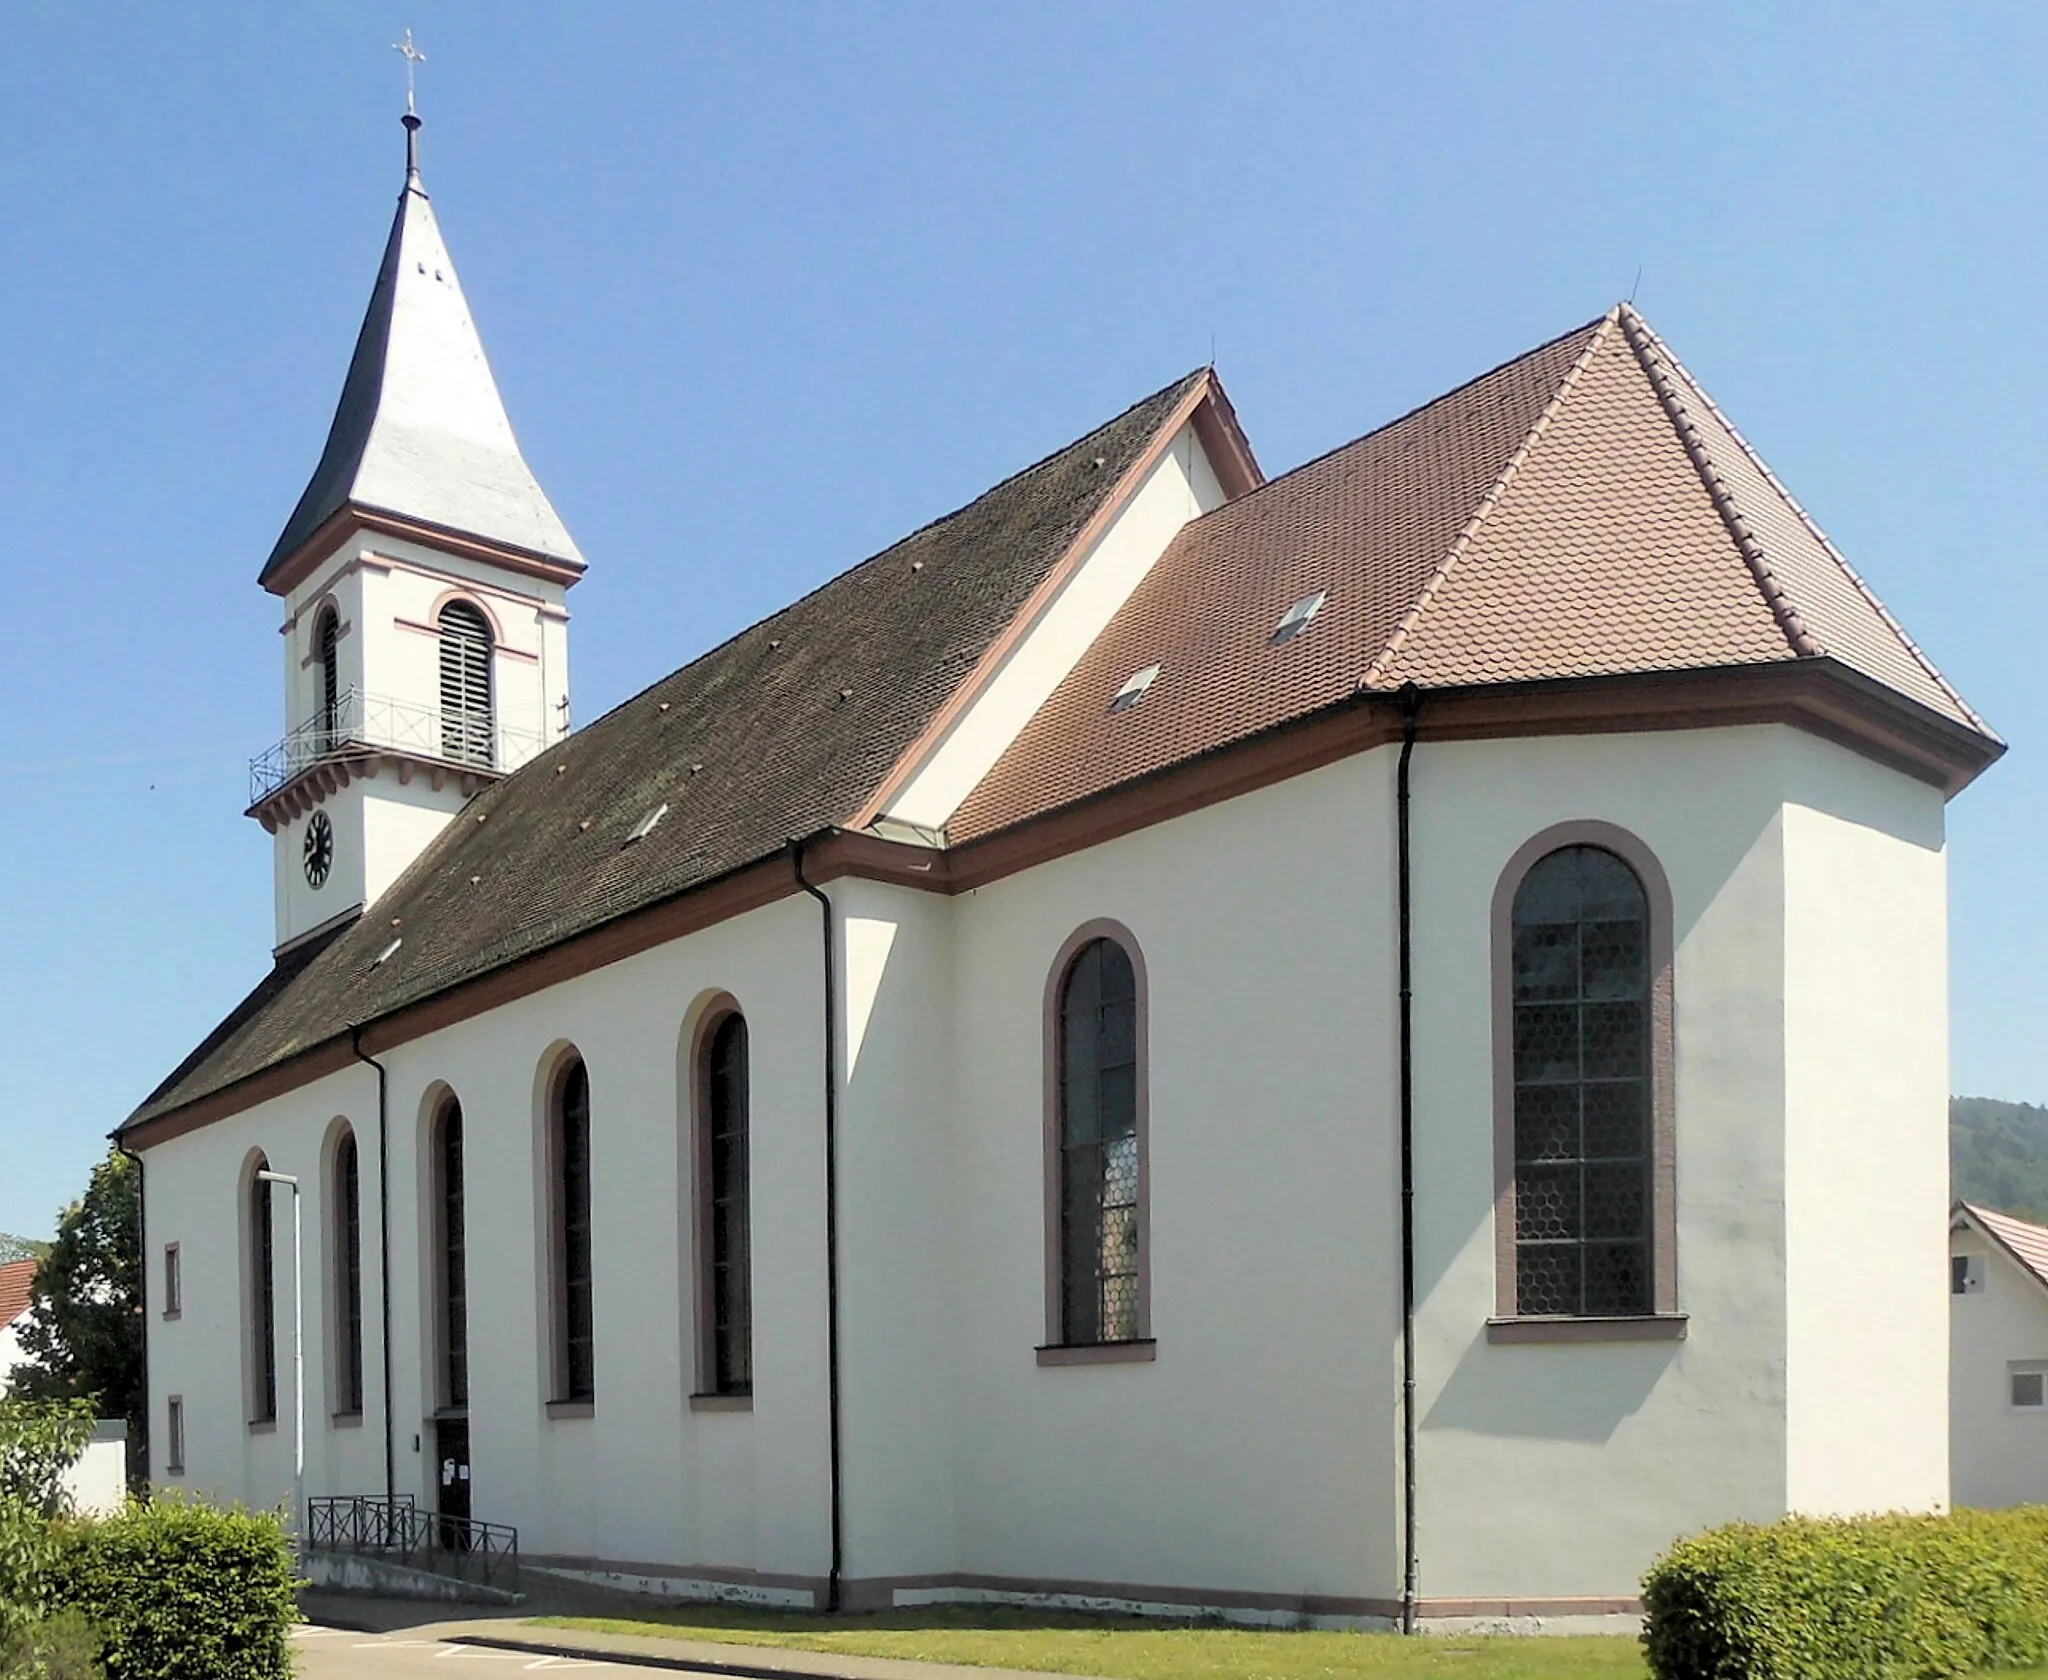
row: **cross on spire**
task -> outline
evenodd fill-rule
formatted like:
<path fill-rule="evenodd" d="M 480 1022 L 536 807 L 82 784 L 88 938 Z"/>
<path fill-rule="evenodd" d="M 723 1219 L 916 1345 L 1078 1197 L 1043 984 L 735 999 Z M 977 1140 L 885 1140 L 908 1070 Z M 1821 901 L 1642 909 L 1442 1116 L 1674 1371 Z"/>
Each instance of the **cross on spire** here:
<path fill-rule="evenodd" d="M 393 44 L 393 49 L 401 54 L 406 61 L 407 89 L 407 116 L 417 117 L 415 102 L 415 71 L 418 64 L 425 62 L 427 54 L 414 43 L 412 32 L 408 26 L 403 42 Z"/>

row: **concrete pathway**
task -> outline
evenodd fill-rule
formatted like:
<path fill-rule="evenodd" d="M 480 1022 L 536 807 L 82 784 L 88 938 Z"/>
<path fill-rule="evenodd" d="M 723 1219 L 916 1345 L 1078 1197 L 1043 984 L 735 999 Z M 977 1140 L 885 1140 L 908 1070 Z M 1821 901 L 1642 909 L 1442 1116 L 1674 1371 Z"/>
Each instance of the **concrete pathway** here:
<path fill-rule="evenodd" d="M 294 1636 L 308 1680 L 347 1680 L 429 1669 L 445 1674 L 448 1663 L 490 1662 L 507 1667 L 518 1659 L 523 1669 L 606 1667 L 622 1673 L 692 1673 L 741 1677 L 745 1680 L 1033 1680 L 1022 1671 L 769 1647 L 525 1625 L 530 1617 L 549 1614 L 628 1615 L 648 1607 L 636 1599 L 622 1605 L 617 1596 L 543 1590 L 517 1608 L 450 1618 L 446 1604 L 308 1593 L 300 1598 L 306 1622 Z"/>

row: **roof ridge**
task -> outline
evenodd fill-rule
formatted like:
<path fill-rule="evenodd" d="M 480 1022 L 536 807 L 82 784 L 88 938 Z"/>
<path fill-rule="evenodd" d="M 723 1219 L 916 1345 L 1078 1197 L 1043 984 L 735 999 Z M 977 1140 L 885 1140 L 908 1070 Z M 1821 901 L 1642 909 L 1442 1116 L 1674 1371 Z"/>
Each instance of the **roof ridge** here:
<path fill-rule="evenodd" d="M 1656 353 L 1668 362 L 1768 484 L 1783 499 L 1810 534 L 1921 668 L 1973 723 L 1988 734 L 1995 734 L 1990 725 L 1972 708 L 1834 544 L 1818 523 L 1782 482 L 1737 427 L 1632 306 L 1626 306 L 1625 322 L 1632 320 Z"/>
<path fill-rule="evenodd" d="M 1809 628 L 1772 568 L 1769 557 L 1736 503 L 1733 493 L 1716 466 L 1703 434 L 1691 418 L 1664 362 L 1676 363 L 1639 314 L 1628 304 L 1618 306 L 1624 335 L 1717 512 L 1748 567 L 1791 650 L 1801 657 L 1822 657 L 1827 650 Z M 1704 399 L 1695 382 L 1685 375 L 1686 383 Z"/>
<path fill-rule="evenodd" d="M 1541 354 L 1550 347 L 1602 326 L 1608 317 L 1596 317 L 1516 354 L 1442 392 L 1379 425 L 1340 442 L 1277 475 L 1262 480 L 1256 487 L 1189 521 L 1190 526 L 1248 504 L 1268 490 L 1356 446 L 1400 426 L 1459 395 L 1508 368 Z"/>
<path fill-rule="evenodd" d="M 1543 409 L 1524 436 L 1399 621 L 1357 685 L 1359 691 L 1379 685 L 1421 617 L 1497 506 L 1596 352 L 1606 340 L 1619 312 L 1617 307 L 1598 320 L 1578 357 L 1564 374 Z M 1566 333 L 1525 354 L 1531 356 L 1571 335 Z"/>

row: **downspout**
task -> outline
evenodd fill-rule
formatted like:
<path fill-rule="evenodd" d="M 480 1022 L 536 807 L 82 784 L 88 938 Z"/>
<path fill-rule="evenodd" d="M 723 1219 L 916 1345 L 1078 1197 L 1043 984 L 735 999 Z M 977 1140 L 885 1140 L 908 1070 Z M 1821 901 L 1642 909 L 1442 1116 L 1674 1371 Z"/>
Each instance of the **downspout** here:
<path fill-rule="evenodd" d="M 142 1483 L 149 1481 L 150 1459 L 147 1442 L 152 1419 L 150 1405 L 150 1367 L 148 1347 L 148 1278 L 150 1269 L 146 1209 L 146 1169 L 142 1155 L 126 1147 L 117 1131 L 111 1134 L 115 1149 L 134 1164 L 137 1177 L 138 1221 L 138 1311 L 141 1317 L 142 1354 L 141 1369 L 141 1443 L 130 1443 L 142 1447 Z M 131 1464 L 124 1464 L 124 1475 L 131 1485 L 136 1484 Z"/>
<path fill-rule="evenodd" d="M 838 1223 L 837 1125 L 838 997 L 834 917 L 830 898 L 806 877 L 804 866 L 809 839 L 791 841 L 794 875 L 800 888 L 819 903 L 821 913 L 824 1017 L 825 1234 L 826 1244 L 828 1417 L 830 1555 L 825 1608 L 828 1613 L 841 1609 L 843 1560 L 843 1514 Z"/>
<path fill-rule="evenodd" d="M 361 1044 L 362 1026 L 350 1026 L 350 1049 L 356 1059 L 376 1070 L 378 1088 L 377 1123 L 378 1149 L 380 1324 L 383 1426 L 383 1448 L 387 1503 L 395 1499 L 395 1462 L 392 1404 L 388 1141 L 388 1079 L 386 1067 L 363 1051 Z"/>
<path fill-rule="evenodd" d="M 1410 772 L 1422 695 L 1412 681 L 1401 688 L 1402 744 L 1397 767 L 1397 867 L 1401 1284 L 1403 1528 L 1402 1632 L 1410 1636 L 1417 1632 L 1418 1598 L 1418 1554 L 1415 1380 L 1414 1074 L 1413 1069 Z"/>

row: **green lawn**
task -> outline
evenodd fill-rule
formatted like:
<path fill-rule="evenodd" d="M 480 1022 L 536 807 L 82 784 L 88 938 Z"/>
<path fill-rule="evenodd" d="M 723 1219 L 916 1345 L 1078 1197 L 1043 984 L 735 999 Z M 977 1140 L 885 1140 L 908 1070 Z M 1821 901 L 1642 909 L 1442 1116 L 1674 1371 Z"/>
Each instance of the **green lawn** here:
<path fill-rule="evenodd" d="M 691 1606 L 631 1619 L 548 1617 L 534 1625 L 645 1636 L 714 1641 L 1105 1677 L 1109 1680 L 1402 1680 L 1409 1676 L 1459 1675 L 1482 1680 L 1643 1680 L 1647 1673 L 1635 1640 L 1625 1637 L 1425 1637 L 1411 1641 L 1392 1634 L 1267 1630 L 1017 1610 L 939 1607 L 826 1618 L 719 1606 Z"/>
<path fill-rule="evenodd" d="M 748 1645 L 774 1645 L 817 1651 L 1137 1680 L 1404 1680 L 1410 1676 L 1461 1675 L 1473 1680 L 1647 1680 L 1637 1641 L 1626 1637 L 1453 1637 L 1272 1630 L 994 1608 L 938 1607 L 827 1618 L 719 1605 L 660 1610 L 635 1619 L 545 1617 L 528 1625 Z M 2005 1671 L 2000 1680 L 2048 1680 L 2048 1669 Z"/>

